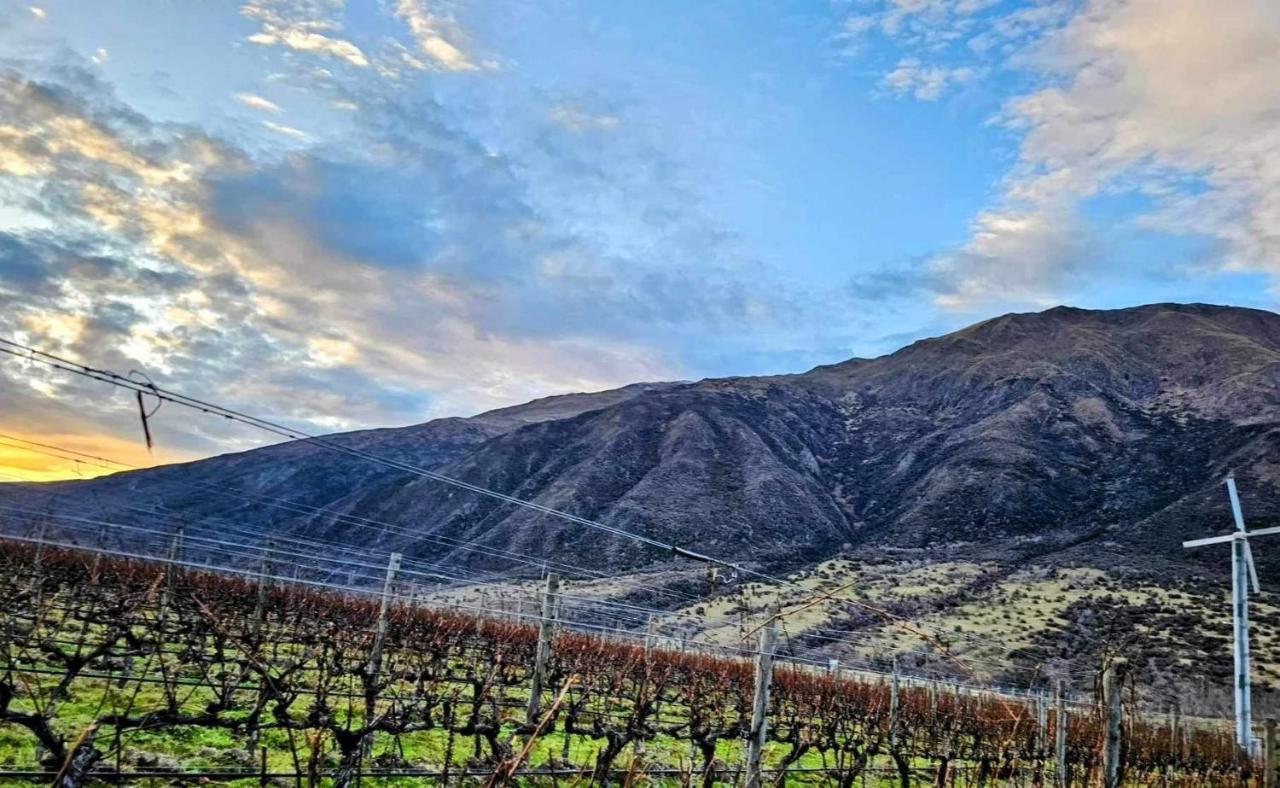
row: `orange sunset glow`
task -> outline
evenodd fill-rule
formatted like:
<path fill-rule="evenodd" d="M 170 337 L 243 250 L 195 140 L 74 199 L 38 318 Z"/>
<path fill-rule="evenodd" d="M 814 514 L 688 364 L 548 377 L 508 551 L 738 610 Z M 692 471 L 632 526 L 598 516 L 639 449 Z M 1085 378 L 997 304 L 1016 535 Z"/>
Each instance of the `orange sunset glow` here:
<path fill-rule="evenodd" d="M 96 435 L 31 432 L 0 424 L 0 483 L 23 482 L 42 482 L 92 478 L 121 471 L 195 459 L 197 455 L 158 446 L 150 453 L 141 440 L 132 441 L 103 434 Z"/>

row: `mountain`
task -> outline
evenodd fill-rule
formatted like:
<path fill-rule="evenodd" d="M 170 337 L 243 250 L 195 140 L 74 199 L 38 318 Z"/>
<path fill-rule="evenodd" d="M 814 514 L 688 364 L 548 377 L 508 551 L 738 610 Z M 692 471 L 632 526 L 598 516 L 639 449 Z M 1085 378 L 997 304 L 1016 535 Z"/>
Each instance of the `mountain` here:
<path fill-rule="evenodd" d="M 703 552 L 771 565 L 818 559 L 852 548 L 897 548 L 956 554 L 1041 555 L 1057 552 L 1137 549 L 1153 558 L 1181 558 L 1180 539 L 1223 527 L 1221 478 L 1236 473 L 1255 524 L 1276 518 L 1280 507 L 1273 494 L 1280 478 L 1280 314 L 1242 308 L 1163 304 L 1109 312 L 1065 308 L 999 317 L 876 359 L 856 359 L 795 375 L 635 385 L 612 391 L 551 397 L 469 418 L 448 418 L 410 427 L 340 434 L 335 441 Z M 5 500 L 57 492 L 57 504 L 129 519 L 123 504 L 160 504 L 179 517 L 230 516 L 247 527 L 281 527 L 368 547 L 373 534 L 322 518 L 260 506 L 248 496 L 279 498 L 401 526 L 405 533 L 376 535 L 376 545 L 465 564 L 495 563 L 482 556 L 415 542 L 414 534 L 443 536 L 607 569 L 633 567 L 669 558 L 632 542 L 297 441 L 191 463 L 44 486 L 2 486 Z"/>
<path fill-rule="evenodd" d="M 690 549 L 780 572 L 830 573 L 833 561 L 855 561 L 859 567 L 945 565 L 964 577 L 964 600 L 1032 566 L 1051 572 L 1099 572 L 1130 585 L 1216 583 L 1226 577 L 1224 555 L 1184 552 L 1181 540 L 1225 531 L 1231 524 L 1221 480 L 1234 472 L 1253 527 L 1280 523 L 1280 315 L 1265 311 L 1198 304 L 1159 304 L 1107 312 L 1060 307 L 1037 313 L 1006 315 L 872 359 L 854 359 L 799 374 L 636 385 L 613 391 L 552 397 L 468 418 L 333 436 L 339 442 Z M 304 443 L 290 443 L 201 461 L 53 485 L 0 485 L 0 503 L 155 526 L 138 508 L 160 505 L 178 522 L 215 516 L 252 530 L 274 530 L 389 550 L 468 569 L 510 570 L 512 552 L 612 572 L 685 568 L 685 563 L 654 548 Z M 1274 550 L 1256 548 L 1265 583 L 1280 577 Z M 279 499 L 326 509 L 324 516 L 280 506 Z M 946 600 L 923 594 L 922 610 L 931 614 Z M 394 525 L 355 524 L 338 514 Z M 933 575 L 928 588 L 950 587 Z"/>

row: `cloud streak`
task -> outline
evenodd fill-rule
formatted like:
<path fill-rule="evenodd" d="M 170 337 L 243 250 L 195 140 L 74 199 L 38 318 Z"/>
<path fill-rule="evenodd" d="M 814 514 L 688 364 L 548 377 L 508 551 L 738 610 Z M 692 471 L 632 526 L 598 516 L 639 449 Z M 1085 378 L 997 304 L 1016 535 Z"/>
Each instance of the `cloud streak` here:
<path fill-rule="evenodd" d="M 257 22 L 261 29 L 247 38 L 248 42 L 267 47 L 281 47 L 298 52 L 316 54 L 343 61 L 358 68 L 370 66 L 370 60 L 357 45 L 339 36 L 340 26 L 330 18 L 333 8 L 325 8 L 323 4 L 294 3 L 289 0 L 252 0 L 241 7 L 242 15 Z"/>
<path fill-rule="evenodd" d="M 239 103 L 248 108 L 273 114 L 280 114 L 281 108 L 273 102 L 258 95 L 246 93 L 238 93 L 234 97 Z"/>
<path fill-rule="evenodd" d="M 447 71 L 474 71 L 480 68 L 454 42 L 460 38 L 460 33 L 452 19 L 447 16 L 431 12 L 428 8 L 426 0 L 396 0 L 395 13 L 408 27 L 420 53 L 428 58 L 432 66 Z"/>

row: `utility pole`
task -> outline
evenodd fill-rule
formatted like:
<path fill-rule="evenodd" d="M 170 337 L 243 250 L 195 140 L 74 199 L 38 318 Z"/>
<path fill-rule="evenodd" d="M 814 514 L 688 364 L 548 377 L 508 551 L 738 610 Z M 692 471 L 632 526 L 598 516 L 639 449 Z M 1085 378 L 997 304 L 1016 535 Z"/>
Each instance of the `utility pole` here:
<path fill-rule="evenodd" d="M 760 788 L 762 781 L 761 775 L 763 751 L 768 731 L 768 709 L 773 677 L 773 658 L 777 635 L 777 617 L 780 611 L 776 604 L 769 608 L 767 614 L 769 619 L 760 635 L 755 674 L 755 681 L 751 728 L 749 734 L 746 788 Z"/>
<path fill-rule="evenodd" d="M 1183 548 L 1192 548 L 1228 542 L 1232 545 L 1232 602 L 1234 674 L 1233 684 L 1236 718 L 1236 742 L 1242 758 L 1251 758 L 1252 740 L 1250 656 L 1249 647 L 1248 594 L 1251 585 L 1254 593 L 1261 592 L 1249 542 L 1251 537 L 1275 534 L 1280 534 L 1280 526 L 1247 531 L 1245 525 L 1234 478 L 1228 475 L 1226 484 L 1236 531 L 1228 535 L 1184 541 Z"/>
<path fill-rule="evenodd" d="M 526 717 L 527 724 L 531 726 L 539 724 L 538 716 L 541 710 L 541 698 L 546 682 L 546 674 L 550 659 L 558 609 L 559 583 L 559 575 L 555 573 L 548 573 L 543 594 L 541 619 L 539 623 L 539 634 Z"/>

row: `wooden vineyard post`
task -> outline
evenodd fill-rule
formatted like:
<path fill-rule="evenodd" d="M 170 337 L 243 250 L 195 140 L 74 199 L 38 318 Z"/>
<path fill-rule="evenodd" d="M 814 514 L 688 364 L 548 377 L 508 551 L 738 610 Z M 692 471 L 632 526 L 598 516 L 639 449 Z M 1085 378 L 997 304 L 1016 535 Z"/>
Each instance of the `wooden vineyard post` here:
<path fill-rule="evenodd" d="M 898 657 L 894 656 L 892 662 L 892 670 L 890 690 L 890 704 L 889 737 L 890 748 L 895 749 L 897 745 L 897 735 L 900 712 L 900 667 Z"/>
<path fill-rule="evenodd" d="M 1035 740 L 1035 754 L 1036 762 L 1034 783 L 1038 786 L 1044 783 L 1045 768 L 1049 753 L 1048 720 L 1049 706 L 1047 696 L 1043 691 L 1036 691 L 1034 706 L 1036 714 L 1036 720 L 1037 728 Z"/>
<path fill-rule="evenodd" d="M 1104 788 L 1118 788 L 1122 775 L 1122 767 L 1121 758 L 1123 726 L 1122 701 L 1123 682 L 1127 671 L 1127 662 L 1122 659 L 1117 659 L 1104 669 L 1103 678 L 1104 701 L 1107 712 L 1104 752 L 1105 777 Z"/>
<path fill-rule="evenodd" d="M 401 554 L 397 552 L 392 552 L 389 557 L 380 602 L 376 633 L 369 663 L 369 673 L 375 677 L 380 672 L 383 646 L 387 629 L 388 612 L 393 594 L 395 580 L 399 570 L 402 558 Z"/>
<path fill-rule="evenodd" d="M 260 559 L 257 596 L 253 624 L 253 647 L 258 650 L 260 658 L 265 659 L 265 647 L 262 635 L 266 616 L 266 606 L 269 587 L 268 576 L 271 570 L 270 554 L 274 549 L 274 539 L 267 538 Z M 259 740 L 259 731 L 256 713 L 249 725 L 247 752 L 253 752 L 257 748 Z M 262 689 L 259 689 L 259 709 L 261 709 Z M 264 683 L 261 676 L 258 680 L 260 685 Z"/>
<path fill-rule="evenodd" d="M 547 573 L 542 603 L 542 608 L 538 639 L 526 717 L 527 724 L 531 726 L 537 725 L 541 706 L 541 698 L 546 682 L 546 673 L 549 665 L 558 609 L 559 576 L 555 573 Z"/>
<path fill-rule="evenodd" d="M 1066 707 L 1064 687 L 1063 681 L 1059 681 L 1056 688 L 1055 699 L 1056 704 L 1055 757 L 1055 775 L 1057 788 L 1067 788 L 1069 781 L 1069 777 L 1067 769 L 1067 742 L 1068 712 Z"/>
<path fill-rule="evenodd" d="M 165 565 L 165 586 L 161 594 L 161 611 L 167 610 L 174 580 L 176 564 L 181 559 L 184 534 L 184 529 L 180 526 L 173 535 L 167 561 Z"/>
<path fill-rule="evenodd" d="M 268 538 L 260 558 L 258 577 L 258 588 L 254 619 L 254 627 L 255 637 L 260 636 L 262 625 L 266 612 L 266 605 L 269 588 L 268 576 L 271 572 L 271 560 L 270 555 L 275 549 L 274 539 Z"/>
<path fill-rule="evenodd" d="M 392 552 L 389 557 L 380 602 L 377 627 L 369 661 L 366 667 L 367 671 L 365 689 L 365 725 L 371 724 L 375 715 L 378 691 L 377 684 L 382 665 L 383 646 L 388 624 L 388 612 L 393 597 L 395 580 L 400 567 L 402 556 L 399 552 Z M 362 756 L 371 751 L 373 743 L 372 735 L 364 737 L 361 752 Z"/>
<path fill-rule="evenodd" d="M 45 543 L 47 532 L 47 522 L 42 520 L 35 533 L 35 540 L 36 544 L 33 563 L 33 567 L 38 577 L 42 563 Z"/>
<path fill-rule="evenodd" d="M 749 733 L 746 788 L 760 788 L 762 781 L 761 775 L 763 751 L 768 732 L 768 709 L 773 677 L 773 658 L 777 635 L 777 616 L 780 609 L 774 604 L 767 612 L 769 619 L 760 636 L 755 675 L 755 680 L 751 727 Z"/>
<path fill-rule="evenodd" d="M 647 665 L 651 658 L 651 653 L 655 643 L 655 635 L 656 629 L 654 616 L 650 613 L 647 620 L 646 636 L 644 642 L 644 658 Z"/>
<path fill-rule="evenodd" d="M 1264 719 L 1263 758 L 1263 788 L 1277 788 L 1277 770 L 1280 754 L 1277 750 L 1276 719 L 1272 717 Z"/>
<path fill-rule="evenodd" d="M 182 549 L 184 538 L 184 529 L 180 526 L 175 532 L 172 538 L 168 559 L 167 574 L 167 581 L 171 586 L 175 569 L 175 565 L 182 557 Z"/>

